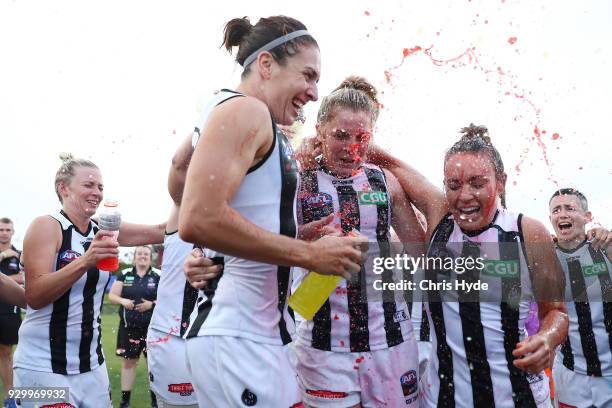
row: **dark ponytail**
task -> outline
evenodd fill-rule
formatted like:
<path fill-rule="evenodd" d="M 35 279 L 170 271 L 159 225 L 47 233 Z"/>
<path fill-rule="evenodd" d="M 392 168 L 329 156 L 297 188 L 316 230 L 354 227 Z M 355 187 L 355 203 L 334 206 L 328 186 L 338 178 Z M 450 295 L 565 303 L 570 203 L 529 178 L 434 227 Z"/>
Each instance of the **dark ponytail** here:
<path fill-rule="evenodd" d="M 495 171 L 496 177 L 499 181 L 503 179 L 505 174 L 503 161 L 498 151 L 491 142 L 488 130 L 485 126 L 477 126 L 472 123 L 468 126 L 461 129 L 462 136 L 447 152 L 445 156 L 445 164 L 450 156 L 459 153 L 468 152 L 473 153 L 484 152 L 489 156 Z M 502 208 L 506 208 L 506 195 L 504 190 L 500 195 Z"/>

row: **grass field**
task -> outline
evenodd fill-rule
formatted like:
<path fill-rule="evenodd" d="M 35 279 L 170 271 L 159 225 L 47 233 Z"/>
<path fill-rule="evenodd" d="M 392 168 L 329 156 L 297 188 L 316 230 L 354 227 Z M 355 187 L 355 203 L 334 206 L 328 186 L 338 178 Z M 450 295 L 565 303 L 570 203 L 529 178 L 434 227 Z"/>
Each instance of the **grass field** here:
<path fill-rule="evenodd" d="M 121 385 L 120 381 L 121 365 L 122 358 L 115 356 L 117 330 L 119 322 L 119 318 L 116 305 L 112 305 L 105 301 L 102 314 L 102 343 L 107 365 L 112 392 L 113 406 L 118 408 L 121 397 Z M 148 381 L 148 374 L 145 359 L 141 356 L 137 369 L 136 380 L 131 397 L 131 408 L 146 408 L 151 406 Z"/>

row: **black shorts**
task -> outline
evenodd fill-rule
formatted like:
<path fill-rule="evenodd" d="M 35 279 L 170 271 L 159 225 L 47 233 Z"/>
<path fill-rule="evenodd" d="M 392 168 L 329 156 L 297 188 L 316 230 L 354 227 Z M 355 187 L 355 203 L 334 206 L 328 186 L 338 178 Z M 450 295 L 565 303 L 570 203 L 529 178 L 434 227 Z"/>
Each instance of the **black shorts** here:
<path fill-rule="evenodd" d="M 116 355 L 119 356 L 123 356 L 127 347 L 128 343 L 129 343 L 127 335 L 127 330 L 122 319 L 119 324 L 117 332 Z"/>
<path fill-rule="evenodd" d="M 21 318 L 20 314 L 4 314 L 0 316 L 0 344 L 7 345 L 16 345 L 18 342 L 18 333 L 21 323 Z"/>
<path fill-rule="evenodd" d="M 126 336 L 127 340 L 125 346 L 125 352 L 121 355 L 125 358 L 130 359 L 134 359 L 138 358 L 143 351 L 146 359 L 146 340 L 148 328 L 146 327 L 142 328 L 138 327 L 134 328 L 128 327 L 126 330 Z"/>

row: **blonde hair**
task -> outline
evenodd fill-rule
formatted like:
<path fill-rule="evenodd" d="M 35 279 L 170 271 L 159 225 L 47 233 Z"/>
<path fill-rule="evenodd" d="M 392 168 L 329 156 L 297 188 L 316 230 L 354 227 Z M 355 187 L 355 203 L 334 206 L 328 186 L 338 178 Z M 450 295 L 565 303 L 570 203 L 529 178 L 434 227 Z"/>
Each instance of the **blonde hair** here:
<path fill-rule="evenodd" d="M 76 167 L 86 167 L 98 169 L 98 166 L 89 160 L 83 159 L 76 159 L 72 154 L 63 152 L 59 156 L 60 160 L 62 160 L 62 164 L 56 173 L 55 180 L 55 190 L 61 204 L 63 200 L 60 193 L 59 188 L 60 183 L 64 183 L 64 185 L 69 185 L 75 175 L 75 171 Z"/>
<path fill-rule="evenodd" d="M 377 98 L 377 89 L 363 77 L 353 75 L 348 77 L 336 88 L 328 95 L 323 98 L 317 116 L 317 122 L 321 124 L 325 123 L 332 119 L 336 108 L 347 108 L 356 111 L 364 111 L 370 113 L 373 125 L 376 121 L 379 114 L 379 104 Z"/>

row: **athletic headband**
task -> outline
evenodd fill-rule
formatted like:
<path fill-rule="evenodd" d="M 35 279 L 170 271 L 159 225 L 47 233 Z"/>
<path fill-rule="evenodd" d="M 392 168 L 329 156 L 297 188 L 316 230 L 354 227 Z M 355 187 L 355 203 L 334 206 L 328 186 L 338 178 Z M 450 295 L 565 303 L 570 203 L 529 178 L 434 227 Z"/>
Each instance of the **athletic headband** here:
<path fill-rule="evenodd" d="M 301 36 L 310 35 L 307 30 L 298 30 L 287 34 L 273 40 L 264 45 L 248 56 L 244 61 L 242 65 L 245 68 L 255 60 L 259 54 L 264 51 L 268 51 L 280 45 L 293 39 Z"/>

